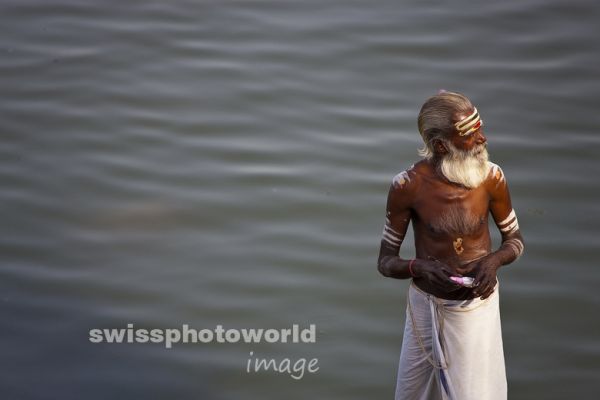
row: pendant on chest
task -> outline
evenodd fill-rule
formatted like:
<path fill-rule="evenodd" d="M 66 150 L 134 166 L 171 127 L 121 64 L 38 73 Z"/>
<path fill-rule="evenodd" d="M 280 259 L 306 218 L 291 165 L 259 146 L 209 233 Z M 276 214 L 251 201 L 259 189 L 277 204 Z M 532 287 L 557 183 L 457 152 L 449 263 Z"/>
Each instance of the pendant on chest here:
<path fill-rule="evenodd" d="M 456 254 L 460 255 L 464 250 L 464 249 L 463 245 L 462 247 L 463 239 L 460 237 L 453 241 L 453 246 L 456 253 Z"/>

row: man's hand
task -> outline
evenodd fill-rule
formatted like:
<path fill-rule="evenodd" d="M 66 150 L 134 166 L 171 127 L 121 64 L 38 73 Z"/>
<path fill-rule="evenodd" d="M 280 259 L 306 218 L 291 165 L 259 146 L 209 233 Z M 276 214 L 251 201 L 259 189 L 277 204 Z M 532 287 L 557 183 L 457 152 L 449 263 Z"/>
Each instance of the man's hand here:
<path fill-rule="evenodd" d="M 463 274 L 467 274 L 474 277 L 474 285 L 476 285 L 473 289 L 473 295 L 476 297 L 481 297 L 482 300 L 488 298 L 493 292 L 497 282 L 496 274 L 500 264 L 491 256 L 486 256 L 463 266 L 460 270 Z"/>
<path fill-rule="evenodd" d="M 427 280 L 433 284 L 442 288 L 448 291 L 454 291 L 462 288 L 462 286 L 454 282 L 449 278 L 452 276 L 460 276 L 454 269 L 438 260 L 434 259 L 426 260 L 422 259 L 418 259 L 414 269 L 418 278 L 422 278 Z"/>

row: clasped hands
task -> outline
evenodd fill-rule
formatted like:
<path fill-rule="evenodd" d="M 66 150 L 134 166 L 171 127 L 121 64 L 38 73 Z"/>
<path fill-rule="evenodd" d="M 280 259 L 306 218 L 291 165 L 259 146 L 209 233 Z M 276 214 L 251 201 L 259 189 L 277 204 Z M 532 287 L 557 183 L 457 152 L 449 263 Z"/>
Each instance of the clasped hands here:
<path fill-rule="evenodd" d="M 454 291 L 465 287 L 450 280 L 450 276 L 470 276 L 474 278 L 474 286 L 472 290 L 473 295 L 482 299 L 488 298 L 493 292 L 497 282 L 496 275 L 499 265 L 491 254 L 459 267 L 452 267 L 432 257 L 427 260 L 420 260 L 419 277 L 425 278 L 431 282 L 444 288 L 449 291 Z"/>

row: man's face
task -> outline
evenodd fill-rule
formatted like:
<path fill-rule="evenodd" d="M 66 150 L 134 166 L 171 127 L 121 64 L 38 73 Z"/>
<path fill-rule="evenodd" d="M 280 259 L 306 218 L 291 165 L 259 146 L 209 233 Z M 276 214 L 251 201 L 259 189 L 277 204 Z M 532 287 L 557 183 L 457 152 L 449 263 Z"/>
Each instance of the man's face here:
<path fill-rule="evenodd" d="M 462 134 L 457 130 L 447 139 L 443 141 L 446 152 L 443 156 L 439 165 L 440 171 L 449 181 L 460 184 L 468 188 L 474 188 L 479 186 L 487 176 L 489 168 L 487 163 L 488 157 L 486 146 L 486 139 L 483 134 L 481 124 L 473 125 L 476 129 L 466 134 Z M 469 112 L 455 115 L 455 122 L 459 122 L 473 115 L 474 109 Z"/>
<path fill-rule="evenodd" d="M 480 146 L 485 145 L 487 140 L 483 133 L 483 129 L 482 124 L 476 130 L 466 135 L 462 136 L 459 134 L 458 130 L 455 130 L 449 139 L 456 149 L 466 151 L 470 151 Z M 474 109 L 469 110 L 471 111 L 460 113 L 455 113 L 453 120 L 453 124 L 463 120 L 468 117 L 473 113 Z"/>

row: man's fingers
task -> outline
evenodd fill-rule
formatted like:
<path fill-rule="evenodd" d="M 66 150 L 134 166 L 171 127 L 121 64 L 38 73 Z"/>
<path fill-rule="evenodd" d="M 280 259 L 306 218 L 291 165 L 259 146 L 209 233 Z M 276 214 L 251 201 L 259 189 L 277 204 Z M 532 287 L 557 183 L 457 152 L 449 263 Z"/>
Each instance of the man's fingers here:
<path fill-rule="evenodd" d="M 484 295 L 487 291 L 488 287 L 487 282 L 484 280 L 477 280 L 476 278 L 475 284 L 476 282 L 476 286 L 473 292 L 473 293 L 476 297 L 480 297 Z"/>
<path fill-rule="evenodd" d="M 449 279 L 449 277 L 442 274 L 441 274 L 437 276 L 438 284 L 445 286 L 449 286 L 448 285 L 453 282 Z"/>
<path fill-rule="evenodd" d="M 494 291 L 494 287 L 493 282 L 489 281 L 488 281 L 477 296 L 480 296 L 482 300 L 484 300 L 491 296 L 491 295 Z"/>
<path fill-rule="evenodd" d="M 445 274 L 441 274 L 437 276 L 438 283 L 440 286 L 444 286 L 450 288 L 452 288 L 456 286 L 457 284 L 451 280 L 449 279 L 450 275 L 446 276 Z"/>

